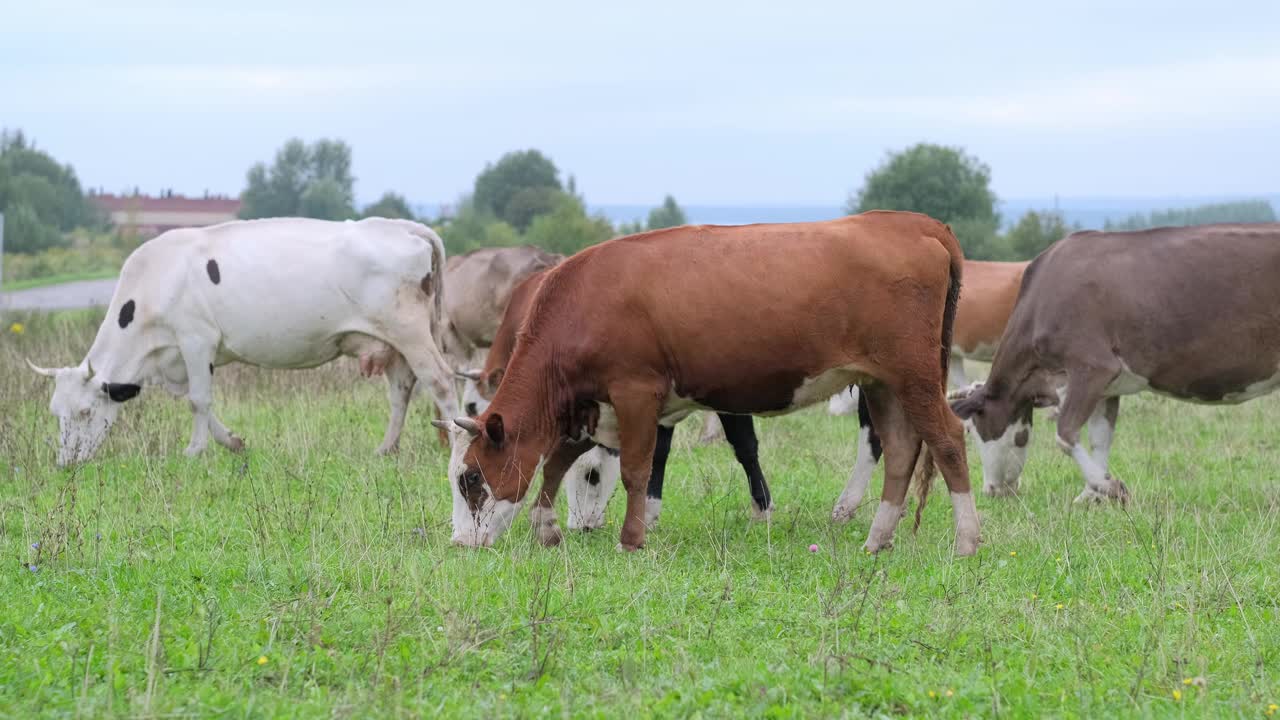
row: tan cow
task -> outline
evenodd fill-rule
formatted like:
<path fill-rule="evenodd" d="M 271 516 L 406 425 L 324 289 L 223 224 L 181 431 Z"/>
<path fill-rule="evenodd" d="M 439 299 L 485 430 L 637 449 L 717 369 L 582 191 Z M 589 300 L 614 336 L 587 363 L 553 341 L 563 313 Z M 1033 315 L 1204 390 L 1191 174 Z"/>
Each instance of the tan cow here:
<path fill-rule="evenodd" d="M 950 364 L 950 382 L 954 387 L 963 388 L 969 384 L 964 369 L 964 359 L 989 362 L 994 358 L 995 352 L 1015 304 L 1024 271 L 1030 262 L 999 262 L 966 260 L 964 264 L 964 288 L 957 311 Z"/>
<path fill-rule="evenodd" d="M 454 542 L 487 546 L 511 524 L 539 468 L 566 465 L 591 442 L 619 449 L 627 504 L 619 549 L 636 550 L 645 542 L 645 497 L 660 422 L 667 424 L 698 409 L 764 416 L 786 413 L 825 400 L 839 388 L 860 384 L 883 443 L 886 470 L 882 500 L 865 546 L 872 552 L 889 546 L 904 507 L 907 487 L 922 441 L 928 444 L 950 490 L 955 514 L 957 555 L 975 553 L 980 529 L 968 479 L 962 424 L 949 410 L 944 396 L 953 325 L 962 274 L 962 252 L 950 228 L 922 214 L 878 211 L 825 222 L 739 226 L 685 226 L 615 239 L 576 254 L 550 271 L 539 289 L 493 403 L 477 418 L 457 418 L 448 478 L 454 495 Z M 554 510 L 541 502 L 559 489 L 545 486 L 530 519 L 537 526 Z"/>

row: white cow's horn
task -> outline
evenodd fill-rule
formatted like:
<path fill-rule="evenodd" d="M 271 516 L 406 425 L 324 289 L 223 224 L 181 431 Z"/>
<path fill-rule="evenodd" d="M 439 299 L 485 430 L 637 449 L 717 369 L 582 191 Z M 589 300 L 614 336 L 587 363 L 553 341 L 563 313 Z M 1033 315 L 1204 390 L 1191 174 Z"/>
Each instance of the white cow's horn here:
<path fill-rule="evenodd" d="M 44 368 L 37 366 L 27 358 L 24 358 L 27 364 L 34 372 L 47 377 L 56 377 L 56 370 Z"/>
<path fill-rule="evenodd" d="M 460 418 L 455 418 L 454 423 L 465 430 L 467 430 L 471 435 L 476 436 L 481 435 L 482 429 L 475 419 L 467 417 L 458 417 Z"/>
<path fill-rule="evenodd" d="M 463 370 L 455 370 L 455 375 L 462 379 L 474 381 L 480 381 L 484 376 L 483 370 L 469 369 Z"/>

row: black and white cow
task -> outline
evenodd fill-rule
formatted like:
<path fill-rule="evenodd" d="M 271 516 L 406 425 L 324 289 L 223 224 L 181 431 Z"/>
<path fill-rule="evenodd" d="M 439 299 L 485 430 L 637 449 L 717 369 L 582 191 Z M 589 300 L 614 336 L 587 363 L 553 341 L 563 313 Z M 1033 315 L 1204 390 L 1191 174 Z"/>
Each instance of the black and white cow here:
<path fill-rule="evenodd" d="M 459 410 L 451 372 L 433 337 L 442 319 L 444 247 L 436 232 L 416 222 L 376 218 L 343 222 L 284 218 L 231 222 L 210 227 L 172 230 L 146 243 L 127 258 L 105 320 L 80 366 L 55 369 L 31 368 L 56 380 L 51 406 L 60 427 L 59 465 L 89 460 L 104 440 L 121 404 L 152 383 L 189 399 L 194 417 L 188 456 L 201 453 L 210 436 L 229 449 L 240 450 L 244 444 L 212 414 L 213 368 L 235 361 L 271 368 L 312 368 L 344 355 L 360 356 L 362 367 L 375 359 L 384 366 L 388 378 L 391 415 L 380 453 L 396 449 L 408 402 L 417 380 L 423 379 L 447 418 Z"/>

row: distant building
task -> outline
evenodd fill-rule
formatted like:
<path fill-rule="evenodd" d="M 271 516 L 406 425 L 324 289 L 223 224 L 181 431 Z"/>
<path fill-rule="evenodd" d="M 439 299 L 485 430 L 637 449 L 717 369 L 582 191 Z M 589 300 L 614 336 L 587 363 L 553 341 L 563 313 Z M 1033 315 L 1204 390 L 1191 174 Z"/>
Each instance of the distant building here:
<path fill-rule="evenodd" d="M 90 201 L 108 217 L 112 227 L 118 231 L 144 239 L 148 239 L 173 228 L 206 226 L 236 219 L 241 207 L 240 199 L 221 196 L 208 196 L 201 198 L 191 198 L 167 192 L 158 197 L 143 195 L 120 196 L 109 194 L 89 194 Z"/>

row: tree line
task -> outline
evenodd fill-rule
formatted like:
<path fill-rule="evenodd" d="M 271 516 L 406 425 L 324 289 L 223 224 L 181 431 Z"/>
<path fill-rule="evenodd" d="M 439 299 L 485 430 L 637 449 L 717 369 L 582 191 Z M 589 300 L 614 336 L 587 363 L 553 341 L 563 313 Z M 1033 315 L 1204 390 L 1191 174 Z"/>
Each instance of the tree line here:
<path fill-rule="evenodd" d="M 279 149 L 270 163 L 256 162 L 247 172 L 240 217 L 299 216 L 336 220 L 375 216 L 421 220 L 437 228 L 451 253 L 463 253 L 480 247 L 531 244 L 566 255 L 616 236 L 686 224 L 686 213 L 670 194 L 643 219 L 616 225 L 603 215 L 590 213 L 573 175 L 565 177 L 552 160 L 535 148 L 510 152 L 484 167 L 451 216 L 419 218 L 403 195 L 389 191 L 363 209 L 356 206 L 351 146 L 339 139 L 322 139 L 312 143 L 292 138 Z M 970 259 L 1028 260 L 1075 229 L 1057 211 L 1028 211 L 1003 233 L 989 166 L 960 148 L 921 143 L 890 154 L 866 175 L 860 189 L 848 200 L 847 212 L 887 209 L 923 212 L 951 225 Z M 0 133 L 0 210 L 5 216 L 5 252 L 29 254 L 68 246 L 73 230 L 106 231 L 105 220 L 85 195 L 73 168 L 58 162 L 19 131 Z M 1105 229 L 1130 230 L 1161 225 L 1184 225 L 1214 222 L 1274 222 L 1277 215 L 1269 202 L 1260 200 L 1209 205 L 1138 214 L 1105 225 Z"/>

